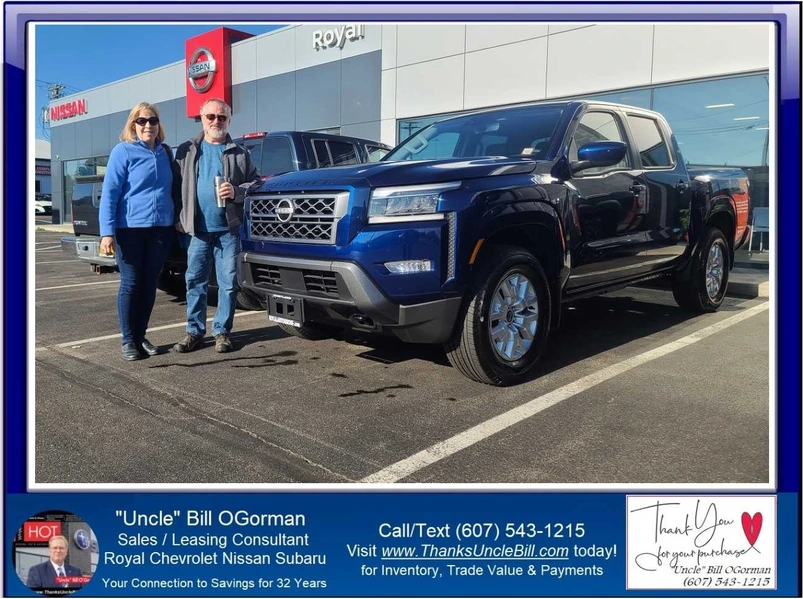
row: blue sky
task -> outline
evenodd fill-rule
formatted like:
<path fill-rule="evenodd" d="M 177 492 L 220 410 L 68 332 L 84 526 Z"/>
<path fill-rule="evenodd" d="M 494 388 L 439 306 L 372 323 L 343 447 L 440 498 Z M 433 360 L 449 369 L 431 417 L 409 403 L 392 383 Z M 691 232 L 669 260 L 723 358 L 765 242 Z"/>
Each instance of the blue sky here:
<path fill-rule="evenodd" d="M 53 83 L 60 83 L 66 86 L 63 94 L 74 93 L 102 85 L 184 59 L 184 42 L 189 38 L 219 27 L 219 25 L 36 25 L 35 45 L 36 110 L 37 118 L 36 138 L 46 139 L 39 113 L 48 103 L 47 87 Z M 231 28 L 258 35 L 275 29 L 283 25 L 225 25 Z"/>

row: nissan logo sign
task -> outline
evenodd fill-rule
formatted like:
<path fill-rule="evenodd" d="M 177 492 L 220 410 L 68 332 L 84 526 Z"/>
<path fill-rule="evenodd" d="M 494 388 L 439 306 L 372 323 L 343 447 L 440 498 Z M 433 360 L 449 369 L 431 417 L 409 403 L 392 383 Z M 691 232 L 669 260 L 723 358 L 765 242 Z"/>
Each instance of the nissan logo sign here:
<path fill-rule="evenodd" d="M 215 58 L 209 49 L 205 47 L 199 47 L 192 55 L 189 61 L 188 76 L 189 81 L 195 91 L 202 93 L 208 90 L 212 85 L 217 68 Z M 199 59 L 202 54 L 206 56 L 205 60 Z M 205 78 L 205 82 L 201 83 L 197 81 Z"/>
<path fill-rule="evenodd" d="M 291 219 L 294 212 L 294 206 L 292 200 L 285 198 L 278 202 L 275 209 L 275 213 L 279 221 L 285 223 Z"/>

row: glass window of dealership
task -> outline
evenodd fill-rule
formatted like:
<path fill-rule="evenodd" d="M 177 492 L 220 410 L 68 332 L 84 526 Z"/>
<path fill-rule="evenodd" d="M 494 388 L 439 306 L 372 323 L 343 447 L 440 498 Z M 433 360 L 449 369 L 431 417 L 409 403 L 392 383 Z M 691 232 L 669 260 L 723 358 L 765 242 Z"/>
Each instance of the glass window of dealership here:
<path fill-rule="evenodd" d="M 732 77 L 573 96 L 572 99 L 591 99 L 620 103 L 656 111 L 663 114 L 671 126 L 687 164 L 694 165 L 740 167 L 748 174 L 751 184 L 752 207 L 768 207 L 769 102 L 769 77 L 766 72 Z M 398 140 L 402 141 L 422 128 L 436 121 L 460 113 L 451 113 L 410 119 L 398 119 Z"/>

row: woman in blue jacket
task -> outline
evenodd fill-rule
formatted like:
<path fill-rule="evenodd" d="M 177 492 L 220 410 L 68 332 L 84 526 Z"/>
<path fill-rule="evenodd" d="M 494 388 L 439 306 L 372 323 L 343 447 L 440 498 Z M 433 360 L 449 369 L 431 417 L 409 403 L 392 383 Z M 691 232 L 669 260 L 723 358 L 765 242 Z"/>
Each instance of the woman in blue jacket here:
<path fill-rule="evenodd" d="M 172 191 L 174 179 L 172 153 L 163 143 L 165 135 L 157 107 L 147 103 L 138 103 L 130 112 L 120 136 L 121 142 L 112 149 L 108 161 L 103 184 L 100 210 L 101 254 L 114 254 L 120 271 L 120 285 L 118 295 L 118 313 L 122 338 L 122 352 L 124 360 L 136 360 L 160 353 L 160 349 L 149 342 L 145 336 L 155 299 L 158 278 L 171 246 L 174 234 L 175 210 Z"/>

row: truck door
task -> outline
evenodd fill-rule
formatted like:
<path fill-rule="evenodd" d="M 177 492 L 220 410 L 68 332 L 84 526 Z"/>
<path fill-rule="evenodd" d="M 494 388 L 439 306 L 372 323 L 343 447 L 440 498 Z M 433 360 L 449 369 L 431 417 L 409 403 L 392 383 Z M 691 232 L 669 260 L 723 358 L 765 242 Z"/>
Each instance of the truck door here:
<path fill-rule="evenodd" d="M 576 288 L 605 283 L 638 275 L 645 269 L 647 243 L 643 212 L 646 190 L 638 170 L 634 165 L 634 157 L 631 150 L 620 163 L 612 166 L 586 169 L 573 175 L 569 183 L 577 190 L 571 207 L 575 230 L 572 236 L 572 266 L 567 288 Z M 612 109 L 592 108 L 580 118 L 569 145 L 569 161 L 577 161 L 577 150 L 588 142 L 606 140 L 627 142 L 620 114 Z"/>
<path fill-rule="evenodd" d="M 645 207 L 645 214 L 648 243 L 648 264 L 650 271 L 666 268 L 671 261 L 679 259 L 688 247 L 688 231 L 690 220 L 691 194 L 689 176 L 667 124 L 663 120 L 647 114 L 627 113 L 626 118 L 631 138 L 637 151 L 641 169 L 641 178 L 647 189 L 647 203 Z"/>

